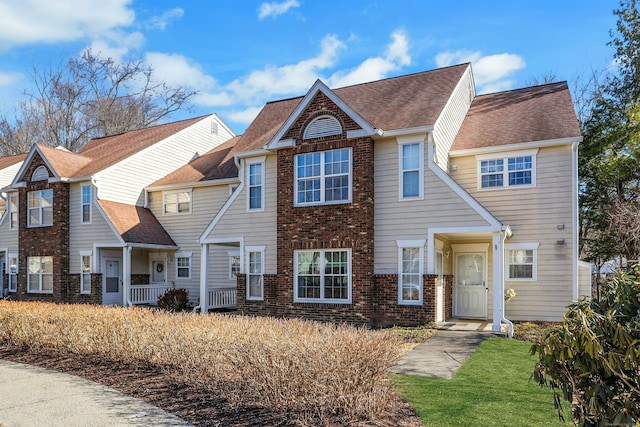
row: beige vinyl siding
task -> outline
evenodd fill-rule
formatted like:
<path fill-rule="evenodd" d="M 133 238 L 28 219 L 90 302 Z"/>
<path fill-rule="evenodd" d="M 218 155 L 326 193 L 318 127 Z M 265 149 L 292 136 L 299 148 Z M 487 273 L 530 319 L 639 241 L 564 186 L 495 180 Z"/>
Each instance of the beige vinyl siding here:
<path fill-rule="evenodd" d="M 515 187 L 492 190 L 478 190 L 477 179 L 477 160 L 475 156 L 455 157 L 451 163 L 457 165 L 457 171 L 452 171 L 452 176 L 474 197 L 500 220 L 503 224 L 511 226 L 514 235 L 505 243 L 523 243 L 538 242 L 537 259 L 537 281 L 510 281 L 505 277 L 505 289 L 512 288 L 516 290 L 517 296 L 506 305 L 506 316 L 512 320 L 560 320 L 573 296 L 572 288 L 573 278 L 573 249 L 572 156 L 571 145 L 541 148 L 537 154 L 536 165 L 536 187 Z M 564 245 L 557 244 L 558 239 L 564 239 Z"/>
<path fill-rule="evenodd" d="M 245 246 L 266 246 L 264 271 L 268 274 L 276 274 L 276 258 L 277 252 L 276 243 L 277 219 L 276 198 L 277 194 L 276 161 L 277 157 L 273 155 L 268 155 L 265 162 L 265 206 L 263 211 L 247 211 L 247 186 L 245 185 L 227 210 L 208 236 L 204 237 L 208 239 L 219 239 L 243 237 Z"/>
<path fill-rule="evenodd" d="M 448 154 L 455 138 L 470 107 L 474 94 L 474 90 L 470 66 L 461 78 L 442 112 L 434 125 L 433 136 L 436 149 L 436 162 L 443 170 L 448 171 Z"/>
<path fill-rule="evenodd" d="M 175 282 L 176 287 L 185 288 L 189 291 L 190 298 L 194 300 L 198 298 L 201 262 L 201 246 L 198 242 L 199 238 L 229 196 L 229 184 L 193 188 L 189 187 L 184 188 L 185 191 L 192 191 L 192 208 L 190 214 L 163 215 L 163 191 L 157 191 L 149 192 L 149 205 L 150 209 L 179 247 L 177 252 L 184 253 L 191 253 L 191 279 L 178 279 L 176 272 L 176 261 L 168 265 L 167 279 L 168 283 Z"/>
<path fill-rule="evenodd" d="M 395 138 L 382 141 L 377 141 L 375 147 L 375 212 L 374 216 L 375 252 L 374 270 L 376 274 L 393 274 L 398 272 L 398 253 L 396 241 L 407 239 L 427 239 L 428 228 L 437 227 L 461 227 L 488 226 L 487 222 L 446 184 L 425 165 L 424 176 L 424 200 L 399 201 L 399 175 L 398 144 Z M 425 154 L 423 158 L 427 159 L 427 143 L 424 144 Z M 428 255 L 425 247 L 425 257 Z"/>
<path fill-rule="evenodd" d="M 591 298 L 592 296 L 592 266 L 589 262 L 579 261 L 578 266 L 578 275 L 579 279 L 578 282 L 579 286 L 578 291 L 578 298 L 586 297 Z"/>
<path fill-rule="evenodd" d="M 69 231 L 70 265 L 70 273 L 75 274 L 80 273 L 80 251 L 88 251 L 93 250 L 94 243 L 106 243 L 115 245 L 119 245 L 119 239 L 114 233 L 105 219 L 97 208 L 93 200 L 91 205 L 92 213 L 92 220 L 90 224 L 81 224 L 81 186 L 91 182 L 87 181 L 82 183 L 74 183 L 70 186 L 69 207 Z"/>
<path fill-rule="evenodd" d="M 99 198 L 128 204 L 143 205 L 144 201 L 144 188 L 182 166 L 199 155 L 201 155 L 233 137 L 227 129 L 216 117 L 203 119 L 178 133 L 146 149 L 99 173 L 95 177 L 100 187 Z M 212 120 L 218 123 L 218 134 L 211 134 Z"/>
<path fill-rule="evenodd" d="M 239 251 L 239 247 L 237 248 L 227 246 L 215 245 L 210 245 L 209 262 L 209 268 L 207 282 L 209 288 L 236 287 L 237 281 L 229 279 L 229 251 Z"/>

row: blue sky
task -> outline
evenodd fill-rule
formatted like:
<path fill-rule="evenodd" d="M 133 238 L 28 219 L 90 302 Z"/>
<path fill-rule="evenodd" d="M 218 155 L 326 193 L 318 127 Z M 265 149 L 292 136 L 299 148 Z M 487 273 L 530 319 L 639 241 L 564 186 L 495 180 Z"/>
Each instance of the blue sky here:
<path fill-rule="evenodd" d="M 141 58 L 154 68 L 155 75 L 169 83 L 197 89 L 200 93 L 193 101 L 193 112 L 174 113 L 172 120 L 215 112 L 238 133 L 242 133 L 266 101 L 303 95 L 318 77 L 333 88 L 471 61 L 479 94 L 522 87 L 535 78 L 551 73 L 559 80 L 572 80 L 608 65 L 612 59 L 609 31 L 616 26 L 612 10 L 618 6 L 618 0 L 456 1 L 416 0 L 324 0 L 227 1 L 109 0 L 0 0 L 0 113 L 12 117 L 21 93 L 30 88 L 30 73 L 33 66 L 42 68 L 58 64 L 90 47 L 94 52 L 117 60 L 131 56 Z"/>

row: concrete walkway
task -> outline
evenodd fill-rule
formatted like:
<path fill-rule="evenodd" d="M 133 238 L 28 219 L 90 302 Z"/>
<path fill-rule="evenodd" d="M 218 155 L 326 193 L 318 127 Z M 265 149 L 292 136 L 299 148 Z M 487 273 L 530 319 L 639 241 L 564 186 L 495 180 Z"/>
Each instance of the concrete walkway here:
<path fill-rule="evenodd" d="M 491 326 L 488 322 L 459 321 L 442 325 L 436 334 L 401 357 L 395 367 L 390 372 L 411 375 L 450 379 L 455 372 L 477 348 L 483 340 L 497 335 L 491 332 Z"/>
<path fill-rule="evenodd" d="M 97 426 L 189 426 L 190 424 L 158 408 L 99 384 L 77 377 L 37 367 L 0 360 L 0 427 L 15 427 L 48 426 L 52 427 Z"/>

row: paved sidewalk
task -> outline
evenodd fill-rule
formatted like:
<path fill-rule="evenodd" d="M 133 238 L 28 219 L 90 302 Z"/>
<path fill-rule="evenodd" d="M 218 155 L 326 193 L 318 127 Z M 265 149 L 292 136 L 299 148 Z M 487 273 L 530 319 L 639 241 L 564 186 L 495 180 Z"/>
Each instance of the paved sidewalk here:
<path fill-rule="evenodd" d="M 81 378 L 37 367 L 0 360 L 0 427 L 27 427 L 36 426 L 63 427 L 86 426 L 189 426 L 190 424 L 158 408 L 99 384 L 88 381 Z"/>
<path fill-rule="evenodd" d="M 390 372 L 439 378 L 451 378 L 454 373 L 476 349 L 482 341 L 496 335 L 482 327 L 477 327 L 473 323 L 471 328 L 454 326 L 450 328 L 439 329 L 436 334 L 401 357 L 395 367 Z"/>

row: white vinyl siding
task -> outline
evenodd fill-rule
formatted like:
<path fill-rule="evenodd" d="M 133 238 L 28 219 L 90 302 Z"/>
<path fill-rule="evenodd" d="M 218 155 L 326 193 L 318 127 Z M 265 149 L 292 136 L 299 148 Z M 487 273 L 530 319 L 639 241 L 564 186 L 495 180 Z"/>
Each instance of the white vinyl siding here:
<path fill-rule="evenodd" d="M 295 160 L 294 195 L 295 193 L 294 206 L 300 206 L 323 204 L 349 203 L 351 199 L 351 188 L 352 154 L 350 148 L 341 149 L 295 155 Z"/>
<path fill-rule="evenodd" d="M 53 257 L 49 256 L 36 256 L 27 258 L 27 293 L 53 293 Z"/>
<path fill-rule="evenodd" d="M 28 225 L 30 227 L 51 226 L 53 223 L 53 190 L 51 189 L 32 191 L 27 193 Z"/>
<path fill-rule="evenodd" d="M 508 224 L 515 234 L 505 244 L 516 243 L 539 242 L 537 253 L 537 286 L 532 286 L 524 281 L 509 280 L 505 273 L 505 289 L 514 288 L 517 294 L 506 306 L 506 317 L 511 320 L 561 320 L 567 306 L 573 299 L 572 287 L 573 275 L 572 257 L 574 252 L 573 237 L 574 229 L 572 223 L 573 214 L 572 199 L 572 147 L 568 145 L 540 148 L 536 158 L 536 187 L 513 187 L 506 191 L 494 191 L 478 190 L 476 156 L 454 157 L 451 162 L 457 166 L 457 171 L 452 171 L 452 176 L 475 198 L 497 217 L 504 224 Z M 564 239 L 564 245 L 556 244 L 560 239 Z"/>
<path fill-rule="evenodd" d="M 206 118 L 154 145 L 143 150 L 95 175 L 96 180 L 100 183 L 100 199 L 141 206 L 144 204 L 144 188 L 189 162 L 194 158 L 210 150 L 233 137 L 231 131 L 220 122 L 217 135 L 211 133 L 212 124 L 211 120 L 219 120 L 215 117 Z"/>
<path fill-rule="evenodd" d="M 91 223 L 92 213 L 92 189 L 91 185 L 81 185 L 81 223 L 86 224 Z"/>

